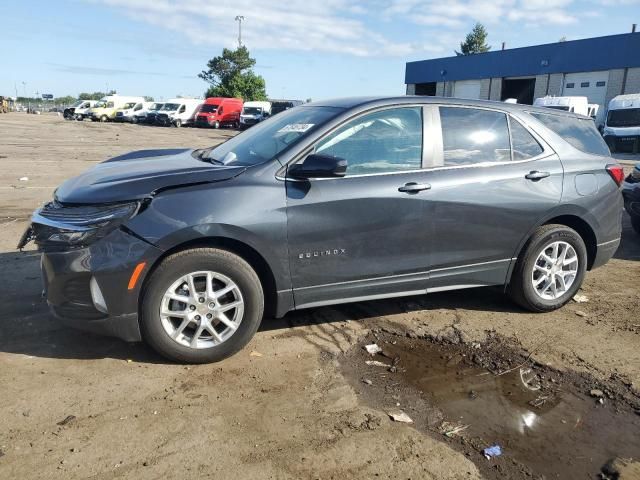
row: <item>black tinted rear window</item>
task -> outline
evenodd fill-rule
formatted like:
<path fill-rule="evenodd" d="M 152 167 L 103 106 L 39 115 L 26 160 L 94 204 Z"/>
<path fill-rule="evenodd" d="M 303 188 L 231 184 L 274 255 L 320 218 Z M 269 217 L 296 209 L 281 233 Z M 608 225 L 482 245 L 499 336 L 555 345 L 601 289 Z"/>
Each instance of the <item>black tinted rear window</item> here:
<path fill-rule="evenodd" d="M 592 119 L 583 119 L 576 117 L 537 113 L 531 113 L 531 115 L 540 121 L 547 127 L 560 136 L 574 147 L 584 152 L 597 155 L 610 156 L 609 150 L 600 133 L 598 132 Z"/>

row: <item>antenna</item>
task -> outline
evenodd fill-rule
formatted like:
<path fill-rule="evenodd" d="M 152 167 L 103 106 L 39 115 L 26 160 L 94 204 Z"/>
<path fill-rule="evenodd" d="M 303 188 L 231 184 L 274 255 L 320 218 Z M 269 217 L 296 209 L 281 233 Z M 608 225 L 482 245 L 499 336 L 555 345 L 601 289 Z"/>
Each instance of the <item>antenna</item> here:
<path fill-rule="evenodd" d="M 246 17 L 239 15 L 235 17 L 235 20 L 238 21 L 239 25 L 238 44 L 238 48 L 242 47 L 242 21 L 244 21 Z"/>

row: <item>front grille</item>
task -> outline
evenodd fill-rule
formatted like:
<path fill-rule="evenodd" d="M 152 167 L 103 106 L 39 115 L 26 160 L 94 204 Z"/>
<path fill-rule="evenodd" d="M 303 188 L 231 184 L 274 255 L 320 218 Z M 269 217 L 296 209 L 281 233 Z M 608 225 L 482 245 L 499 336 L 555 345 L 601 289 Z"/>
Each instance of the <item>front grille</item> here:
<path fill-rule="evenodd" d="M 206 117 L 200 116 L 198 118 L 197 116 L 196 123 L 198 125 L 208 125 L 208 121 Z"/>

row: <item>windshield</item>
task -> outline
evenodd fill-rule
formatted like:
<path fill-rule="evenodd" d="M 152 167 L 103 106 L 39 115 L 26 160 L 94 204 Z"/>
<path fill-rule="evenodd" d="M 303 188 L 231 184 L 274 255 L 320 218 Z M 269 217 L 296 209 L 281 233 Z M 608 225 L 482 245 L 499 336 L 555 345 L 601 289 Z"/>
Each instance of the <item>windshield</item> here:
<path fill-rule="evenodd" d="M 161 109 L 163 105 L 162 103 L 153 103 L 149 108 L 150 111 L 156 111 Z"/>
<path fill-rule="evenodd" d="M 126 103 L 123 108 L 124 109 L 129 109 L 134 107 L 135 106 L 135 102 L 131 103 Z"/>
<path fill-rule="evenodd" d="M 72 106 L 74 108 L 80 107 L 85 101 L 86 100 L 78 100 L 80 101 L 76 101 Z"/>
<path fill-rule="evenodd" d="M 219 105 L 209 104 L 205 104 L 200 108 L 200 112 L 207 113 L 217 112 L 216 111 Z"/>
<path fill-rule="evenodd" d="M 102 108 L 106 107 L 106 102 L 102 101 L 100 101 L 96 103 L 95 107 L 98 108 Z"/>
<path fill-rule="evenodd" d="M 176 103 L 165 103 L 160 109 L 160 110 L 165 111 L 174 111 L 178 109 L 180 105 Z"/>
<path fill-rule="evenodd" d="M 640 126 L 640 108 L 633 108 L 631 109 L 610 110 L 608 114 L 607 122 L 607 126 L 614 127 L 633 127 Z"/>
<path fill-rule="evenodd" d="M 277 116 L 264 121 L 211 150 L 207 158 L 220 162 L 226 165 L 251 166 L 266 162 L 274 158 L 286 149 L 295 144 L 342 111 L 343 110 L 331 107 L 301 107 L 291 109 Z"/>
<path fill-rule="evenodd" d="M 554 109 L 558 110 L 567 111 L 571 110 L 569 106 L 546 106 L 546 108 Z"/>
<path fill-rule="evenodd" d="M 245 107 L 243 110 L 243 114 L 251 115 L 255 115 L 263 113 L 262 112 L 262 108 L 260 107 Z"/>

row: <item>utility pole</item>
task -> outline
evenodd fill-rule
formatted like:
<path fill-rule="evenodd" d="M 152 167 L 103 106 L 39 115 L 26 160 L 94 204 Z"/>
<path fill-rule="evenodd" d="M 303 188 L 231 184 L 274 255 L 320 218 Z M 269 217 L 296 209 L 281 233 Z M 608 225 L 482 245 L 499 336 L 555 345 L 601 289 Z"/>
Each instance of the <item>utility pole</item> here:
<path fill-rule="evenodd" d="M 239 48 L 242 47 L 242 21 L 244 21 L 245 17 L 240 15 L 239 15 L 235 17 L 235 20 L 238 21 L 239 25 L 238 45 Z"/>

